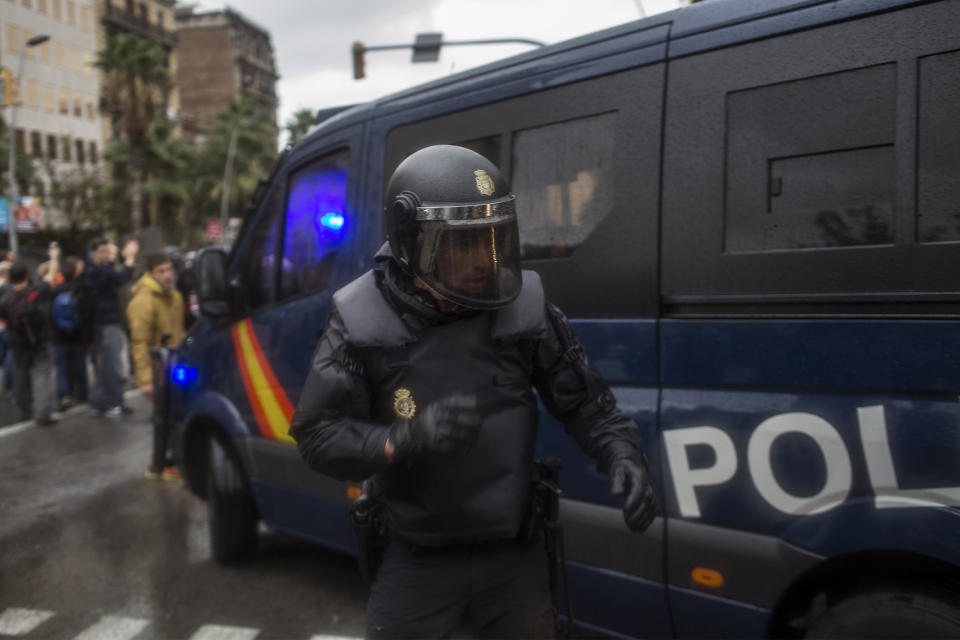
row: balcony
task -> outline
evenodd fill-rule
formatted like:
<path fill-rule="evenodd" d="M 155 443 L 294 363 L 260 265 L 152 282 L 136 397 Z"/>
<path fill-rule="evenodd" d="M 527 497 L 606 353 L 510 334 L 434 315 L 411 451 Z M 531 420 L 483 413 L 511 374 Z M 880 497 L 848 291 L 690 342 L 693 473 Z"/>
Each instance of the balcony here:
<path fill-rule="evenodd" d="M 103 22 L 108 28 L 108 33 L 113 31 L 128 32 L 157 42 L 167 48 L 175 48 L 177 41 L 177 37 L 175 33 L 149 21 L 146 17 L 138 15 L 124 8 L 113 6 L 110 2 L 106 2 Z"/>

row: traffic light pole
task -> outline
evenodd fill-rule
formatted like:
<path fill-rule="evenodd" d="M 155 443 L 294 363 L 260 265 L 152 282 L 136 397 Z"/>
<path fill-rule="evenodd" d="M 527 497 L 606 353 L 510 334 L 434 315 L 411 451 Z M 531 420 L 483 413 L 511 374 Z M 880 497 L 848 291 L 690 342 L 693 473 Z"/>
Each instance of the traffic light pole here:
<path fill-rule="evenodd" d="M 415 49 L 415 53 L 418 48 L 435 50 L 438 54 L 440 47 L 445 46 L 492 44 L 526 44 L 538 47 L 545 46 L 545 43 L 531 39 L 515 38 L 506 38 L 502 39 L 490 39 L 459 41 L 431 41 L 427 43 L 389 45 L 365 46 L 360 42 L 354 42 L 352 46 L 354 79 L 360 79 L 365 77 L 364 64 L 364 54 L 369 51 L 377 51 L 407 49 Z M 416 59 L 413 61 L 434 61 L 436 57 L 431 60 L 425 57 L 421 59 Z"/>

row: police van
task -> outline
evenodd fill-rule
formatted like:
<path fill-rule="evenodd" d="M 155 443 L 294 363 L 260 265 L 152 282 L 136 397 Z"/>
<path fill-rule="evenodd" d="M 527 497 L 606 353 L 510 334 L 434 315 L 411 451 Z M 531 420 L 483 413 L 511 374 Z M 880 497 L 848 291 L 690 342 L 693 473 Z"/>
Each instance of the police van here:
<path fill-rule="evenodd" d="M 502 168 L 516 194 L 524 267 L 538 270 L 549 298 L 568 314 L 587 351 L 639 427 L 655 477 L 662 514 L 644 535 L 629 533 L 605 478 L 552 418 L 542 413 L 537 455 L 560 457 L 569 588 L 577 624 L 591 632 L 626 637 L 960 636 L 960 80 L 960 3 L 955 0 L 713 0 L 532 51 L 352 108 L 325 121 L 279 159 L 230 251 L 205 250 L 198 262 L 202 318 L 191 330 L 171 369 L 177 450 L 189 488 L 208 501 L 214 554 L 225 562 L 254 552 L 259 523 L 353 554 L 346 510 L 359 488 L 311 472 L 286 431 L 336 290 L 373 266 L 372 257 L 383 241 L 382 199 L 387 178 L 405 157 L 428 144 L 451 143 L 474 149 Z"/>

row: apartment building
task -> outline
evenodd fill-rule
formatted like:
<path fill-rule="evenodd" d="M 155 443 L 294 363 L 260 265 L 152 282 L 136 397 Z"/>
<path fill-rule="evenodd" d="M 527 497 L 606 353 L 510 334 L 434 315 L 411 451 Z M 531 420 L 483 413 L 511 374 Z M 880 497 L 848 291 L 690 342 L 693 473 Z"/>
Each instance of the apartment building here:
<path fill-rule="evenodd" d="M 42 197 L 49 188 L 51 176 L 71 172 L 97 172 L 104 141 L 98 107 L 99 77 L 92 65 L 96 55 L 96 27 L 92 0 L 0 0 L 0 64 L 14 71 L 21 67 L 20 90 L 21 103 L 17 108 L 15 137 L 17 141 L 37 162 L 38 173 L 45 187 L 38 193 L 21 194 Z M 38 226 L 61 224 L 64 220 L 51 207 L 40 206 Z M 42 44 L 27 48 L 26 41 L 39 34 L 46 34 L 51 38 Z M 3 117 L 9 122 L 11 110 L 7 108 Z"/>
<path fill-rule="evenodd" d="M 233 98 L 246 95 L 253 98 L 269 112 L 272 122 L 276 121 L 277 98 L 276 93 L 276 70 L 272 45 L 269 32 L 236 11 L 228 8 L 220 11 L 196 12 L 190 6 L 177 7 L 176 19 L 180 64 L 177 78 L 181 94 L 181 121 L 184 137 L 190 140 L 201 139 L 210 129 L 217 114 L 227 108 Z"/>

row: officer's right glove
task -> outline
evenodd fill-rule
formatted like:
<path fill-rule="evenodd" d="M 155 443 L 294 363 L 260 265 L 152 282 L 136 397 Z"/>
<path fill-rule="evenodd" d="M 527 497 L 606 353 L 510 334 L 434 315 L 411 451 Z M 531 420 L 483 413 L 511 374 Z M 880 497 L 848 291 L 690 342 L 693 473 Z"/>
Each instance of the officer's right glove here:
<path fill-rule="evenodd" d="M 410 420 L 398 419 L 391 425 L 388 437 L 394 448 L 394 460 L 401 460 L 431 455 L 456 457 L 465 455 L 475 444 L 480 432 L 481 421 L 477 408 L 476 396 L 457 393 L 437 401 L 418 412 Z"/>

